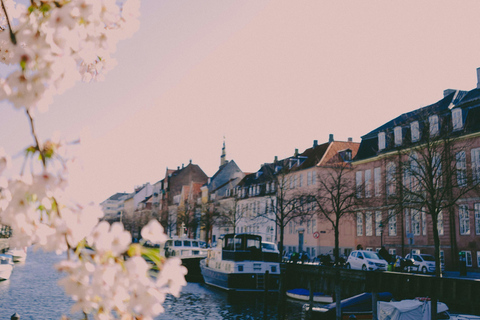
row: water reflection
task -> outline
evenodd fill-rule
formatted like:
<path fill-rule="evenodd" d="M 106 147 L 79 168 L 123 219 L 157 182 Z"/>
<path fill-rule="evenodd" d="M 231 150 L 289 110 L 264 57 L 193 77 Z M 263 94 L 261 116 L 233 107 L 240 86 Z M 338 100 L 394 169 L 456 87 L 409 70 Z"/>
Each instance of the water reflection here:
<path fill-rule="evenodd" d="M 10 279 L 0 282 L 0 319 L 9 319 L 14 313 L 18 313 L 22 320 L 60 319 L 62 315 L 67 315 L 76 320 L 83 318 L 81 314 L 71 315 L 69 311 L 74 302 L 64 294 L 63 289 L 56 284 L 62 276 L 53 269 L 53 265 L 59 262 L 64 256 L 58 256 L 53 253 L 34 252 L 29 248 L 26 262 L 20 264 L 16 263 Z M 278 312 L 278 304 L 275 296 L 270 296 L 265 300 L 263 293 L 255 294 L 230 294 L 205 285 L 200 283 L 190 283 L 183 289 L 179 298 L 168 296 L 164 304 L 165 312 L 154 320 L 229 319 L 300 319 L 303 302 L 288 301 L 284 304 L 286 312 L 285 317 L 279 317 Z"/>

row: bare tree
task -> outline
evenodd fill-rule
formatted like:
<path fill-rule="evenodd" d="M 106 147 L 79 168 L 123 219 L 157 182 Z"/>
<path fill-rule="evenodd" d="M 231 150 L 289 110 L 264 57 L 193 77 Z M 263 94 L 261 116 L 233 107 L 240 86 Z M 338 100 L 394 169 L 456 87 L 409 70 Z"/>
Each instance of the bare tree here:
<path fill-rule="evenodd" d="M 204 230 L 205 234 L 205 239 L 204 239 L 206 243 L 210 243 L 212 236 L 212 228 L 216 225 L 219 218 L 219 210 L 218 212 L 219 203 L 210 201 L 203 205 L 202 211 L 200 219 L 200 227 Z"/>
<path fill-rule="evenodd" d="M 315 193 L 310 196 L 309 201 L 315 203 L 316 212 L 320 219 L 329 223 L 334 231 L 334 239 L 335 243 L 334 252 L 335 262 L 339 261 L 339 251 L 340 225 L 345 219 L 351 215 L 358 203 L 356 195 L 354 176 L 351 164 L 344 163 L 322 168 L 321 175 L 318 176 L 319 185 Z"/>
<path fill-rule="evenodd" d="M 218 226 L 225 227 L 232 227 L 235 234 L 237 227 L 241 220 L 245 218 L 245 211 L 239 204 L 240 199 L 237 194 L 229 198 L 223 199 L 218 202 L 218 210 L 215 220 Z"/>

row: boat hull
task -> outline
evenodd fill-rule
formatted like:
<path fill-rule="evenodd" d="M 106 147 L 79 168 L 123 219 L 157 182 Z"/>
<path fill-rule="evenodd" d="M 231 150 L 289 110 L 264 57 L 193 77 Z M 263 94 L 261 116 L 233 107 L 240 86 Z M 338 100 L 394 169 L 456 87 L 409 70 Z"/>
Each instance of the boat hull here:
<path fill-rule="evenodd" d="M 203 278 L 206 284 L 217 287 L 223 290 L 230 291 L 260 292 L 267 290 L 270 292 L 278 292 L 279 284 L 279 274 L 268 274 L 268 277 L 263 273 L 227 273 L 211 268 L 205 266 L 201 264 L 200 266 L 202 271 Z"/>
<path fill-rule="evenodd" d="M 295 289 L 291 290 L 288 290 L 286 293 L 287 297 L 298 300 L 305 301 L 309 301 L 310 297 L 309 291 L 305 289 Z M 334 302 L 332 296 L 314 292 L 313 296 L 313 300 L 314 302 L 323 303 L 330 303 Z"/>
<path fill-rule="evenodd" d="M 13 270 L 13 266 L 10 264 L 0 264 L 0 281 L 7 280 L 9 279 Z"/>

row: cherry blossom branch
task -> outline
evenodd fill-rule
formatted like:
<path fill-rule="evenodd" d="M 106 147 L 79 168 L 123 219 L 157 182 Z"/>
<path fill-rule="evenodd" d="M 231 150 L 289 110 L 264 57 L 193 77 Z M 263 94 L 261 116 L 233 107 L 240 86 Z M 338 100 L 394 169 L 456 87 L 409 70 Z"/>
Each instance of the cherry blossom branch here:
<path fill-rule="evenodd" d="M 5 7 L 4 2 L 3 0 L 0 0 L 1 2 L 2 8 L 5 14 L 5 15 L 7 22 L 9 28 L 10 38 L 13 44 L 16 45 L 17 43 L 15 34 L 13 32 L 10 22 L 7 12 L 7 11 Z"/>

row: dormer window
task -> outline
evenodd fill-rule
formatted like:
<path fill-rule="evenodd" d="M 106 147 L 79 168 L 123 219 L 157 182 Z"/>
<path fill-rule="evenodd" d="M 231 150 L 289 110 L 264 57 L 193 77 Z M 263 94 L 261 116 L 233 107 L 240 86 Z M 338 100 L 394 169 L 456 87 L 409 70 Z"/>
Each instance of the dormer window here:
<path fill-rule="evenodd" d="M 378 134 L 378 150 L 380 151 L 386 148 L 386 137 L 385 132 L 381 132 L 379 133 Z"/>
<path fill-rule="evenodd" d="M 416 142 L 419 141 L 420 138 L 419 123 L 418 121 L 415 121 L 411 123 L 411 138 L 412 142 Z"/>
<path fill-rule="evenodd" d="M 395 145 L 398 146 L 402 145 L 402 127 L 398 126 L 394 128 L 394 135 Z"/>
<path fill-rule="evenodd" d="M 458 130 L 463 128 L 462 110 L 461 108 L 457 108 L 452 110 L 452 120 L 453 130 Z"/>
<path fill-rule="evenodd" d="M 435 136 L 439 134 L 439 124 L 438 117 L 437 115 L 433 115 L 429 117 L 429 124 L 430 132 L 430 136 Z"/>

